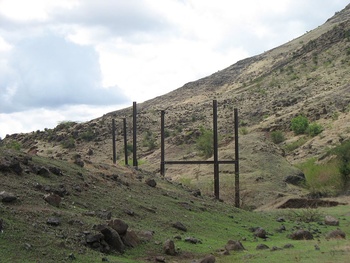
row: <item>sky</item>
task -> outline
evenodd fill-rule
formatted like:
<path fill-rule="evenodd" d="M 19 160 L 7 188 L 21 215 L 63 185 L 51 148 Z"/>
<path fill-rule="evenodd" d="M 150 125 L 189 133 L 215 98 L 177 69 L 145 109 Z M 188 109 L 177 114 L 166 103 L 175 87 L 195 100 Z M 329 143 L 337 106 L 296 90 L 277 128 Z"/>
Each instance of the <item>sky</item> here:
<path fill-rule="evenodd" d="M 140 103 L 147 100 L 167 93 L 182 86 L 188 82 L 202 78 L 227 67 L 242 59 L 256 55 L 285 43 L 323 24 L 329 18 L 350 3 L 346 0 L 187 0 L 9 0 L 0 0 L 0 139 L 9 134 L 35 131 L 54 127 L 62 121 L 88 121 L 115 110 L 131 106 L 133 101 Z"/>

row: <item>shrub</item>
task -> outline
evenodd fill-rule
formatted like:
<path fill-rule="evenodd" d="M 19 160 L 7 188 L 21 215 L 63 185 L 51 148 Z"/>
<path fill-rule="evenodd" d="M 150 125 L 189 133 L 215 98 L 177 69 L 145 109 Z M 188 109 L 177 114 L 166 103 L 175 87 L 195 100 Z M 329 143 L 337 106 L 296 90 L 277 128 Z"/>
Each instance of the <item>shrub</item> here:
<path fill-rule="evenodd" d="M 299 115 L 291 120 L 291 129 L 294 133 L 295 135 L 304 134 L 308 128 L 309 124 L 308 120 L 305 116 Z"/>
<path fill-rule="evenodd" d="M 282 131 L 272 131 L 270 137 L 271 135 L 271 139 L 273 143 L 278 144 L 284 141 L 285 139 L 284 135 Z"/>
<path fill-rule="evenodd" d="M 323 131 L 323 127 L 319 124 L 315 123 L 311 123 L 308 127 L 307 129 L 307 133 L 311 136 L 313 137 L 319 134 Z"/>
<path fill-rule="evenodd" d="M 213 132 L 210 130 L 204 129 L 202 126 L 200 129 L 200 135 L 196 141 L 196 146 L 197 148 L 201 153 L 204 157 L 209 158 L 213 153 Z"/>
<path fill-rule="evenodd" d="M 86 141 L 92 141 L 94 139 L 95 135 L 95 134 L 92 129 L 88 129 L 85 133 L 84 131 L 80 136 L 80 138 Z"/>
<path fill-rule="evenodd" d="M 75 140 L 71 137 L 70 137 L 66 139 L 61 142 L 62 147 L 66 149 L 70 149 L 75 148 Z"/>
<path fill-rule="evenodd" d="M 143 140 L 142 145 L 144 146 L 142 147 L 147 147 L 148 150 L 152 150 L 156 148 L 156 141 L 155 137 L 152 132 L 148 130 L 145 134 Z"/>
<path fill-rule="evenodd" d="M 332 150 L 333 153 L 337 155 L 337 156 L 340 160 L 339 172 L 341 173 L 344 186 L 344 189 L 346 186 L 350 179 L 350 140 L 344 142 L 339 146 Z"/>

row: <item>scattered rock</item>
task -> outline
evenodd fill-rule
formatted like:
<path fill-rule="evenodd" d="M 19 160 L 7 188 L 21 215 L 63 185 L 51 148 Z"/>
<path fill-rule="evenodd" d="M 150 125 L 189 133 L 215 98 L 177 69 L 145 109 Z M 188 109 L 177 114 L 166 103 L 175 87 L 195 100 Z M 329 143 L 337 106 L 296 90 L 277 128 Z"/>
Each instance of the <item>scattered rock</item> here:
<path fill-rule="evenodd" d="M 46 223 L 49 225 L 53 226 L 57 226 L 61 224 L 59 223 L 61 223 L 59 218 L 55 217 L 50 217 L 52 218 L 48 218 Z"/>
<path fill-rule="evenodd" d="M 56 207 L 60 207 L 59 206 L 61 202 L 61 198 L 60 196 L 56 194 L 51 193 L 49 194 L 43 196 L 45 197 L 43 197 L 46 202 L 51 205 Z"/>
<path fill-rule="evenodd" d="M 199 261 L 199 263 L 215 263 L 216 261 L 216 260 L 215 256 L 211 255 L 209 255 Z"/>
<path fill-rule="evenodd" d="M 0 193 L 0 197 L 2 202 L 7 203 L 9 203 L 13 202 L 17 200 L 17 195 L 16 197 L 13 193 L 5 192 L 7 191 L 3 191 L 1 192 Z"/>
<path fill-rule="evenodd" d="M 201 196 L 201 192 L 200 189 L 199 189 L 192 191 L 192 195 L 196 197 L 200 197 Z"/>
<path fill-rule="evenodd" d="M 286 249 L 294 248 L 294 245 L 293 245 L 289 243 L 285 245 L 282 247 Z"/>
<path fill-rule="evenodd" d="M 123 242 L 125 246 L 129 247 L 134 248 L 140 243 L 140 240 L 136 233 L 133 231 L 127 231 L 125 235 L 121 237 Z"/>
<path fill-rule="evenodd" d="M 79 158 L 77 158 L 74 160 L 74 164 L 75 164 L 81 167 L 84 167 L 84 161 Z"/>
<path fill-rule="evenodd" d="M 173 241 L 169 239 L 167 240 L 166 240 L 163 246 L 163 250 L 165 254 L 173 256 L 176 255 L 176 251 L 174 241 Z"/>
<path fill-rule="evenodd" d="M 112 250 L 115 250 L 121 253 L 123 253 L 125 250 L 125 246 L 121 239 L 121 238 L 117 231 L 110 227 L 106 226 L 106 227 L 100 230 L 104 237 L 104 239 L 108 245 L 109 245 Z"/>
<path fill-rule="evenodd" d="M 201 241 L 194 237 L 186 237 L 184 241 L 187 242 L 194 244 L 203 243 Z"/>
<path fill-rule="evenodd" d="M 14 172 L 19 175 L 21 174 L 23 169 L 22 168 L 20 164 L 19 160 L 15 159 L 17 158 L 11 157 L 10 159 L 3 157 L 5 158 L 0 158 L 0 172 Z"/>
<path fill-rule="evenodd" d="M 285 222 L 285 219 L 282 217 L 280 217 L 275 220 L 278 222 Z"/>
<path fill-rule="evenodd" d="M 326 236 L 327 239 L 345 239 L 346 237 L 346 236 L 345 232 L 339 229 L 335 230 L 334 230 L 328 233 Z"/>
<path fill-rule="evenodd" d="M 261 238 L 267 238 L 266 233 L 266 231 L 262 228 L 261 227 L 257 228 L 254 232 L 254 236 Z"/>
<path fill-rule="evenodd" d="M 147 180 L 145 181 L 148 186 L 152 187 L 156 187 L 157 184 L 155 180 L 151 178 L 147 178 L 149 179 L 145 179 Z"/>
<path fill-rule="evenodd" d="M 48 178 L 50 176 L 50 172 L 49 169 L 48 169 L 45 167 L 41 167 L 37 170 L 37 174 L 44 177 Z"/>
<path fill-rule="evenodd" d="M 304 173 L 300 172 L 294 175 L 290 175 L 286 177 L 285 176 L 284 182 L 295 185 L 299 185 L 304 182 L 305 182 L 305 177 Z"/>
<path fill-rule="evenodd" d="M 172 225 L 172 226 L 177 229 L 182 231 L 187 232 L 187 227 L 185 226 L 180 222 L 177 222 Z"/>
<path fill-rule="evenodd" d="M 311 232 L 307 230 L 298 230 L 296 231 L 290 235 L 289 234 L 289 238 L 293 239 L 294 240 L 312 240 L 313 238 L 313 236 Z"/>
<path fill-rule="evenodd" d="M 56 167 L 50 167 L 49 170 L 50 172 L 58 176 L 63 176 L 63 174 L 61 170 L 62 169 L 60 169 Z"/>
<path fill-rule="evenodd" d="M 240 241 L 230 240 L 229 240 L 225 246 L 225 249 L 229 251 L 240 251 L 245 250 L 245 249 Z"/>
<path fill-rule="evenodd" d="M 101 211 L 97 211 L 96 214 L 99 218 L 106 220 L 110 220 L 112 216 L 112 212 L 111 211 L 103 210 Z"/>
<path fill-rule="evenodd" d="M 257 244 L 256 250 L 262 250 L 269 249 L 269 247 L 267 245 L 263 244 L 259 244 L 258 246 Z"/>
<path fill-rule="evenodd" d="M 275 251 L 280 250 L 282 249 L 275 246 L 273 246 L 270 251 Z"/>
<path fill-rule="evenodd" d="M 113 229 L 118 232 L 119 235 L 123 235 L 127 232 L 128 226 L 128 224 L 123 221 L 119 219 L 116 218 L 109 221 L 108 222 L 108 226 L 109 226 Z"/>
<path fill-rule="evenodd" d="M 154 232 L 155 231 L 141 231 L 138 233 L 138 237 L 142 240 L 140 241 L 148 242 L 153 238 Z"/>
<path fill-rule="evenodd" d="M 327 225 L 335 226 L 339 226 L 339 220 L 336 218 L 332 216 L 328 215 L 326 216 L 325 217 L 324 223 Z"/>
<path fill-rule="evenodd" d="M 161 256 L 156 256 L 155 261 L 158 262 L 166 262 L 166 261 L 165 257 Z"/>
<path fill-rule="evenodd" d="M 0 218 L 0 233 L 2 233 L 4 228 L 4 222 L 2 218 Z"/>

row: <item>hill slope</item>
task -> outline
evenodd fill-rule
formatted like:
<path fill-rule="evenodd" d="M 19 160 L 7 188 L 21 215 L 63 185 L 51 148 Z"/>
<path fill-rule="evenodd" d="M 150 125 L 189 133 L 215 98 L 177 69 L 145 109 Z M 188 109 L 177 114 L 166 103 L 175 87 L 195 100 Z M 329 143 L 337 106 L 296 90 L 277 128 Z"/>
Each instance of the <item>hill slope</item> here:
<path fill-rule="evenodd" d="M 349 116 L 350 88 L 349 81 L 350 53 L 350 5 L 338 13 L 321 26 L 285 44 L 259 55 L 240 61 L 229 67 L 202 79 L 189 83 L 174 91 L 138 105 L 138 156 L 141 169 L 154 173 L 159 172 L 160 154 L 160 115 L 159 110 L 166 109 L 166 131 L 168 135 L 166 142 L 166 158 L 178 160 L 183 159 L 196 160 L 204 158 L 196 147 L 196 141 L 200 134 L 201 127 L 211 128 L 212 100 L 216 99 L 218 103 L 220 144 L 219 159 L 234 159 L 233 126 L 233 108 L 239 108 L 240 135 L 242 203 L 250 207 L 258 207 L 281 196 L 307 194 L 306 190 L 286 183 L 285 179 L 291 176 L 300 175 L 300 171 L 292 165 L 304 162 L 312 157 L 322 158 L 328 149 L 349 138 Z M 128 122 L 128 137 L 130 141 L 132 129 L 132 108 L 109 113 L 97 119 L 84 123 L 63 123 L 54 129 L 30 134 L 18 134 L 5 138 L 5 143 L 12 140 L 20 141 L 24 150 L 35 150 L 38 155 L 70 161 L 78 154 L 85 163 L 110 163 L 112 154 L 111 131 L 111 122 L 113 118 L 117 120 L 117 133 L 122 135 L 122 125 L 119 119 L 126 117 Z M 194 188 L 200 188 L 207 196 L 213 193 L 212 168 L 202 165 L 189 167 L 175 166 L 167 168 L 166 176 Z M 304 115 L 312 122 L 316 122 L 325 129 L 320 135 L 315 137 L 295 136 L 290 130 L 291 120 L 298 115 Z M 221 165 L 221 197 L 227 201 L 232 201 L 233 181 L 233 166 Z M 270 140 L 271 131 L 282 131 L 287 140 L 277 146 Z M 288 146 L 303 139 L 303 144 L 287 152 Z M 118 136 L 118 156 L 122 156 L 122 137 Z"/>

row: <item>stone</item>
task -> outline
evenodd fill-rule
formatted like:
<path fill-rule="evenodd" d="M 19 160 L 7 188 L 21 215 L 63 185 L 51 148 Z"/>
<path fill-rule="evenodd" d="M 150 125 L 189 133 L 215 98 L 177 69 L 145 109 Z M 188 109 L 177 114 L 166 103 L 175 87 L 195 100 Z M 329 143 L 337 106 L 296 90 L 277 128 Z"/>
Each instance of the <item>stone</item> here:
<path fill-rule="evenodd" d="M 63 174 L 61 170 L 62 169 L 60 169 L 56 167 L 50 167 L 49 170 L 50 172 L 58 176 L 63 176 Z"/>
<path fill-rule="evenodd" d="M 7 203 L 9 203 L 13 202 L 17 200 L 17 195 L 16 197 L 13 193 L 5 192 L 7 191 L 3 191 L 1 192 L 0 193 L 0 197 L 2 202 Z"/>
<path fill-rule="evenodd" d="M 305 182 L 305 177 L 304 173 L 300 172 L 297 173 L 293 175 L 289 175 L 285 177 L 284 182 L 295 185 L 299 185 Z"/>
<path fill-rule="evenodd" d="M 172 225 L 172 226 L 177 229 L 182 231 L 187 232 L 187 228 L 184 224 L 180 222 L 177 222 Z"/>
<path fill-rule="evenodd" d="M 265 244 L 259 244 L 258 246 L 257 244 L 256 250 L 262 250 L 269 249 L 269 247 Z"/>
<path fill-rule="evenodd" d="M 13 157 L 9 159 L 7 158 L 0 158 L 0 172 L 14 172 L 19 175 L 21 174 L 23 169 L 22 168 L 19 161 Z"/>
<path fill-rule="evenodd" d="M 325 217 L 324 223 L 327 225 L 334 226 L 339 226 L 339 220 L 336 218 L 332 216 L 328 215 L 326 216 Z"/>
<path fill-rule="evenodd" d="M 289 243 L 285 245 L 282 247 L 286 249 L 294 248 L 294 245 L 293 245 Z"/>
<path fill-rule="evenodd" d="M 101 233 L 96 233 L 94 234 L 90 234 L 86 235 L 85 239 L 86 243 L 90 244 L 98 242 L 99 244 L 101 241 L 104 237 L 105 236 Z"/>
<path fill-rule="evenodd" d="M 162 263 L 166 262 L 166 260 L 164 256 L 156 256 L 155 261 L 158 262 L 164 262 Z"/>
<path fill-rule="evenodd" d="M 194 244 L 203 243 L 201 241 L 194 237 L 186 237 L 184 241 L 189 243 Z"/>
<path fill-rule="evenodd" d="M 145 181 L 148 186 L 152 187 L 156 187 L 157 184 L 155 180 L 151 178 L 147 178 L 149 179 L 145 179 L 147 180 Z"/>
<path fill-rule="evenodd" d="M 44 195 L 44 197 L 43 197 L 46 202 L 51 205 L 56 207 L 60 207 L 59 206 L 61 202 L 61 198 L 60 196 L 56 194 L 51 193 L 49 194 Z"/>
<path fill-rule="evenodd" d="M 106 227 L 100 230 L 100 231 L 103 235 L 106 242 L 110 247 L 113 250 L 115 250 L 121 253 L 123 253 L 125 250 L 125 246 L 121 239 L 121 238 L 117 231 L 110 227 L 106 226 Z"/>
<path fill-rule="evenodd" d="M 307 230 L 298 230 L 296 231 L 290 235 L 289 234 L 289 238 L 293 239 L 294 240 L 312 240 L 313 238 L 313 236 L 311 232 Z"/>
<path fill-rule="evenodd" d="M 0 233 L 3 233 L 4 226 L 4 222 L 2 218 L 0 218 Z"/>
<path fill-rule="evenodd" d="M 174 256 L 176 255 L 175 242 L 169 239 L 167 240 L 166 240 L 163 246 L 163 250 L 166 255 Z"/>
<path fill-rule="evenodd" d="M 216 261 L 216 260 L 215 256 L 211 255 L 209 255 L 199 261 L 199 263 L 215 263 Z"/>
<path fill-rule="evenodd" d="M 257 228 L 254 232 L 254 236 L 261 238 L 267 238 L 266 235 L 266 231 L 262 228 L 261 227 Z"/>
<path fill-rule="evenodd" d="M 140 231 L 138 234 L 139 237 L 141 241 L 146 242 L 147 242 L 151 241 L 152 237 L 153 239 L 154 231 L 150 231 L 146 230 L 147 231 Z"/>
<path fill-rule="evenodd" d="M 280 217 L 275 220 L 278 222 L 285 222 L 285 219 L 282 217 Z"/>
<path fill-rule="evenodd" d="M 345 239 L 346 237 L 346 236 L 345 232 L 339 229 L 335 229 L 337 230 L 334 230 L 328 233 L 326 236 L 327 239 Z"/>
<path fill-rule="evenodd" d="M 45 167 L 40 167 L 37 172 L 38 175 L 48 178 L 50 176 L 50 172 L 49 169 L 48 169 Z"/>
<path fill-rule="evenodd" d="M 245 250 L 245 249 L 240 241 L 230 240 L 229 240 L 225 246 L 225 249 L 229 251 L 240 251 Z"/>
<path fill-rule="evenodd" d="M 61 223 L 59 218 L 55 217 L 50 217 L 52 218 L 48 218 L 46 223 L 49 225 L 53 226 L 57 226 L 61 224 L 59 223 Z"/>
<path fill-rule="evenodd" d="M 112 220 L 108 221 L 108 226 L 109 226 L 113 229 L 118 232 L 119 235 L 123 235 L 127 232 L 128 226 L 128 224 L 123 221 L 119 219 L 115 218 L 116 219 L 110 219 Z"/>
<path fill-rule="evenodd" d="M 137 232 L 131 231 L 127 231 L 125 235 L 121 237 L 124 244 L 128 247 L 135 248 L 139 243 L 140 245 L 140 240 L 136 233 Z"/>

